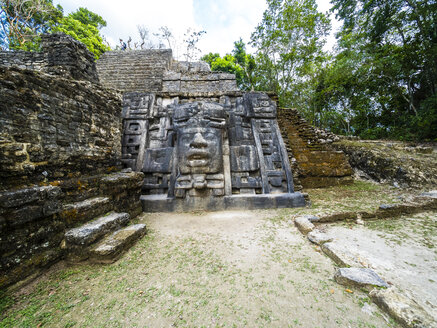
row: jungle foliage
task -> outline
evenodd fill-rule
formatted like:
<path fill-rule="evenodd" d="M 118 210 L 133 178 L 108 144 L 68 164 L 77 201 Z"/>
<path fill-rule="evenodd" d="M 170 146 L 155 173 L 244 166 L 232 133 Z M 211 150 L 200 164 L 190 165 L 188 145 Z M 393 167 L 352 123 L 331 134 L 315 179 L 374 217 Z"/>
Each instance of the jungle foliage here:
<path fill-rule="evenodd" d="M 202 58 L 211 64 L 212 70 L 225 71 L 235 73 L 239 84 L 243 89 L 274 91 L 279 95 L 280 106 L 296 108 L 313 124 L 340 134 L 358 135 L 364 138 L 392 138 L 404 140 L 437 140 L 437 5 L 435 0 L 332 0 L 332 11 L 343 24 L 336 36 L 338 43 L 331 53 L 323 49 L 330 29 L 329 13 L 320 13 L 314 0 L 267 0 L 268 7 L 252 35 L 250 44 L 256 50 L 254 55 L 243 54 L 253 60 L 250 65 L 250 87 L 242 83 L 244 67 L 237 60 L 234 52 L 221 58 L 218 54 L 208 54 Z"/>
<path fill-rule="evenodd" d="M 106 25 L 106 21 L 101 17 L 85 8 L 79 8 L 77 11 L 66 16 L 63 15 L 63 9 L 60 5 L 54 6 L 52 0 L 0 0 L 0 47 L 5 50 L 39 50 L 40 46 L 40 41 L 39 34 L 44 33 L 63 32 L 84 43 L 97 59 L 104 51 L 109 50 L 109 46 L 104 42 L 99 30 Z"/>

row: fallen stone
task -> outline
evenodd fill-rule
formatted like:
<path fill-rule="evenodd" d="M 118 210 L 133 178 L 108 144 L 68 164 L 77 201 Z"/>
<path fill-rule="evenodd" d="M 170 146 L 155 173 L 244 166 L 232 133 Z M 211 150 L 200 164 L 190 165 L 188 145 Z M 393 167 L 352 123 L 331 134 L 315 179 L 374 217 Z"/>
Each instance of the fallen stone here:
<path fill-rule="evenodd" d="M 297 227 L 302 234 L 306 234 L 314 229 L 315 226 L 309 221 L 307 217 L 297 217 L 294 221 Z"/>
<path fill-rule="evenodd" d="M 73 246 L 85 246 L 89 245 L 96 240 L 112 230 L 118 229 L 119 227 L 127 224 L 129 220 L 129 214 L 125 213 L 112 213 L 106 216 L 103 216 L 91 222 L 74 229 L 67 231 L 65 235 L 66 247 Z"/>
<path fill-rule="evenodd" d="M 382 287 L 389 287 L 389 285 L 376 274 L 373 270 L 366 268 L 341 268 L 336 271 L 334 277 L 335 281 L 340 284 L 346 286 L 369 287 L 373 286 Z"/>
<path fill-rule="evenodd" d="M 332 242 L 333 240 L 333 238 L 327 234 L 316 230 L 314 231 L 309 232 L 307 236 L 309 240 L 313 243 L 317 245 L 321 245 L 328 242 Z"/>
<path fill-rule="evenodd" d="M 101 242 L 91 251 L 91 259 L 94 261 L 103 263 L 112 262 L 116 260 L 122 252 L 122 251 L 127 249 L 131 245 L 138 239 L 143 236 L 146 232 L 146 228 L 145 224 L 135 224 L 116 231 Z"/>
<path fill-rule="evenodd" d="M 308 221 L 312 222 L 316 222 L 320 221 L 320 218 L 316 216 L 312 215 L 304 215 L 306 216 L 302 216 L 308 219 Z"/>
<path fill-rule="evenodd" d="M 379 207 L 380 210 L 389 210 L 396 209 L 398 206 L 395 204 L 381 204 Z"/>
<path fill-rule="evenodd" d="M 382 309 L 391 315 L 396 320 L 404 326 L 411 328 L 436 328 L 437 324 L 429 314 L 419 305 L 413 300 L 400 293 L 396 288 L 393 287 L 381 290 L 377 289 L 373 289 L 369 294 L 373 301 Z"/>
<path fill-rule="evenodd" d="M 344 247 L 337 243 L 333 242 L 328 242 L 321 245 L 321 248 L 324 253 L 334 261 L 337 265 L 345 267 L 363 267 L 363 264 L 351 253 L 344 248 Z"/>

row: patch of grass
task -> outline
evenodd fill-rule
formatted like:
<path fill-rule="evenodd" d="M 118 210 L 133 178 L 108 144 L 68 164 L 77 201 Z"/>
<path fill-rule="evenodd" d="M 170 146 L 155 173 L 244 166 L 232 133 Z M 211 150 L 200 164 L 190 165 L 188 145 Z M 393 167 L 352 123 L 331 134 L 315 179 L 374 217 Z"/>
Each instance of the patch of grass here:
<path fill-rule="evenodd" d="M 405 216 L 394 219 L 371 220 L 366 222 L 366 227 L 370 229 L 380 231 L 382 232 L 381 237 L 384 237 L 388 242 L 392 242 L 400 245 L 407 240 L 416 242 L 429 248 L 435 248 L 435 243 L 436 241 L 435 236 L 437 236 L 437 216 L 431 212 L 424 212 L 426 213 L 417 214 L 413 216 Z"/>
<path fill-rule="evenodd" d="M 0 319 L 2 318 L 1 314 L 5 313 L 6 310 L 14 304 L 14 301 L 12 297 L 8 294 L 3 291 L 0 291 Z"/>

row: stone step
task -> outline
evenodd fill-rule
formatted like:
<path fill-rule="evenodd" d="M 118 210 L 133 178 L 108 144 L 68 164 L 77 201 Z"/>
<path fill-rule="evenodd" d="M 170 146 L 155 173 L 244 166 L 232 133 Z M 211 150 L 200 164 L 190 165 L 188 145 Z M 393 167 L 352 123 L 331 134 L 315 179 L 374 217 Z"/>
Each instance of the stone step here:
<path fill-rule="evenodd" d="M 130 217 L 128 213 L 113 213 L 103 216 L 93 221 L 76 228 L 68 230 L 65 234 L 65 248 L 70 249 L 77 250 L 77 248 L 84 248 L 97 240 L 102 237 L 106 234 L 119 228 L 125 225 L 129 222 Z"/>
<path fill-rule="evenodd" d="M 94 262 L 103 263 L 109 263 L 113 262 L 118 259 L 122 252 L 128 248 L 137 240 L 143 236 L 146 232 L 146 228 L 145 224 L 135 224 L 118 230 L 113 233 L 104 239 L 93 248 L 90 253 L 90 257 Z"/>
<path fill-rule="evenodd" d="M 78 202 L 64 205 L 62 211 L 60 215 L 66 222 L 70 226 L 78 223 L 91 220 L 91 219 L 102 215 L 112 210 L 112 206 L 108 197 L 94 197 Z"/>

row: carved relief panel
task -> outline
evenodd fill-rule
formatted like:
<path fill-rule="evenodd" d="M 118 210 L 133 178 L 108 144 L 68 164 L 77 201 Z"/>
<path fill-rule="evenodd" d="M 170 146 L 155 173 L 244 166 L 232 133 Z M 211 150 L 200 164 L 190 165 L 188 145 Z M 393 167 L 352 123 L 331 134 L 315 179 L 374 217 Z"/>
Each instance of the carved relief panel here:
<path fill-rule="evenodd" d="M 286 152 L 276 120 L 276 104 L 264 93 L 246 93 L 241 97 L 213 99 L 203 98 L 179 101 L 178 97 L 166 98 L 150 93 L 128 93 L 124 95 L 123 119 L 124 128 L 123 145 L 123 162 L 125 166 L 146 173 L 142 192 L 146 195 L 165 195 L 171 198 L 179 199 L 217 197 L 237 195 L 252 195 L 276 193 L 292 193 L 293 189 L 291 172 Z"/>

